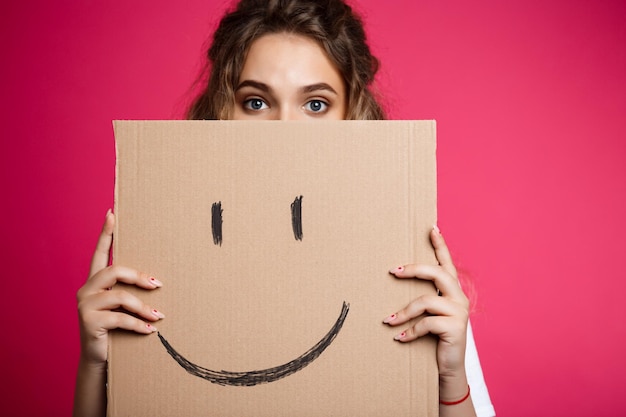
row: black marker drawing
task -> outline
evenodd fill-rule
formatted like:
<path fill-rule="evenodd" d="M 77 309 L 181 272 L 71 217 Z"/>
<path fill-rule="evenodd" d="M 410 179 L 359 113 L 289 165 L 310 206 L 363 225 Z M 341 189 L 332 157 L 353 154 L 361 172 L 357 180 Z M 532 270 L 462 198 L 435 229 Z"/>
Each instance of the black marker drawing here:
<path fill-rule="evenodd" d="M 327 334 L 316 344 L 306 352 L 299 357 L 289 362 L 279 366 L 262 370 L 256 370 L 244 372 L 218 371 L 211 370 L 197 365 L 189 361 L 176 351 L 160 333 L 157 334 L 159 338 L 169 354 L 189 373 L 193 375 L 207 380 L 212 383 L 224 386 L 254 386 L 260 384 L 273 382 L 299 371 L 318 358 L 321 354 L 333 341 L 341 329 L 347 316 L 349 309 L 349 304 L 344 301 L 341 312 L 336 322 Z"/>
<path fill-rule="evenodd" d="M 212 232 L 214 244 L 221 246 L 222 242 L 222 215 L 223 211 L 221 207 L 221 202 L 213 203 L 211 212 L 212 216 Z"/>
<path fill-rule="evenodd" d="M 302 229 L 302 200 L 303 196 L 301 194 L 298 198 L 297 196 L 291 205 L 292 226 L 295 239 L 302 241 L 303 234 Z"/>

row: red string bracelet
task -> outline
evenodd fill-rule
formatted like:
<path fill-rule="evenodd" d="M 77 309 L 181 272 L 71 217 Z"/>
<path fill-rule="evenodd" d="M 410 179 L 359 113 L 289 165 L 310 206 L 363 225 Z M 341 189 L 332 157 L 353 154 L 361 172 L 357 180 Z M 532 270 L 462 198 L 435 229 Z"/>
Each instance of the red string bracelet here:
<path fill-rule="evenodd" d="M 448 406 L 456 405 L 461 403 L 468 399 L 470 395 L 470 387 L 468 384 L 468 390 L 466 395 L 460 399 L 456 401 L 447 401 L 439 400 L 440 404 Z"/>

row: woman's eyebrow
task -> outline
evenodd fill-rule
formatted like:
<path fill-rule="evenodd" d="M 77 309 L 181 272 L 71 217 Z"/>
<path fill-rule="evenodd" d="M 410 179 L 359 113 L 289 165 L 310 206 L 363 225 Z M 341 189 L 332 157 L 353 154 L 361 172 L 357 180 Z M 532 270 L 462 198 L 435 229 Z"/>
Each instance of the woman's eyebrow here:
<path fill-rule="evenodd" d="M 260 90 L 264 92 L 270 92 L 271 88 L 266 84 L 258 81 L 250 80 L 244 80 L 236 87 L 235 91 L 237 91 L 242 88 L 247 87 L 252 87 Z"/>
<path fill-rule="evenodd" d="M 325 83 L 321 82 L 323 83 L 318 83 L 302 87 L 302 92 L 305 93 L 309 93 L 322 90 L 328 91 L 335 94 L 335 95 L 339 95 L 338 94 L 335 89 L 332 88 L 329 84 Z"/>
<path fill-rule="evenodd" d="M 335 89 L 331 87 L 328 83 L 321 82 L 305 86 L 300 89 L 304 93 L 309 93 L 322 90 L 328 91 L 336 95 L 338 95 Z M 268 93 L 272 90 L 267 84 L 258 81 L 252 80 L 244 80 L 236 87 L 235 92 L 245 87 L 252 87 Z"/>

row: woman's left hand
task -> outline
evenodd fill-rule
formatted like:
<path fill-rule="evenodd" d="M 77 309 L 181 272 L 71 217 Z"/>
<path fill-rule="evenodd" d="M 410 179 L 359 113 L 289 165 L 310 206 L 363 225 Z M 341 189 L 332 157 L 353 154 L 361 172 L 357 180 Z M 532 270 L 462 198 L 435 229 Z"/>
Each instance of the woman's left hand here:
<path fill-rule="evenodd" d="M 386 318 L 384 323 L 394 326 L 399 326 L 423 315 L 416 323 L 400 332 L 395 338 L 398 342 L 410 342 L 428 334 L 438 335 L 437 356 L 440 380 L 465 378 L 465 369 L 464 364 L 467 332 L 469 309 L 469 301 L 460 286 L 456 270 L 445 242 L 438 228 L 434 227 L 431 232 L 430 237 L 439 265 L 412 264 L 396 267 L 389 272 L 396 277 L 403 279 L 409 278 L 427 280 L 432 281 L 439 291 L 440 295 L 435 294 L 423 295 L 414 300 L 404 308 Z"/>

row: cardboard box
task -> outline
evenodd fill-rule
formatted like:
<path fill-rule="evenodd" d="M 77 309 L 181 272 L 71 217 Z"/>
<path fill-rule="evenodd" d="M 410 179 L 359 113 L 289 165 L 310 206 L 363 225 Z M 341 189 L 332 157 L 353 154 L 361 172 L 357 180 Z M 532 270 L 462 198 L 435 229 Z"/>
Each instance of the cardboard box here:
<path fill-rule="evenodd" d="M 388 273 L 389 268 L 412 262 L 437 263 L 428 236 L 436 217 L 435 123 L 431 121 L 241 122 L 234 121 L 118 121 L 114 123 L 117 149 L 115 264 L 131 266 L 159 278 L 165 285 L 154 292 L 128 288 L 167 316 L 157 324 L 159 335 L 142 336 L 121 331 L 112 333 L 109 347 L 108 416 L 438 416 L 438 378 L 434 337 L 403 345 L 392 338 L 406 327 L 391 328 L 381 321 L 421 294 L 435 292 L 431 283 L 397 279 Z"/>

